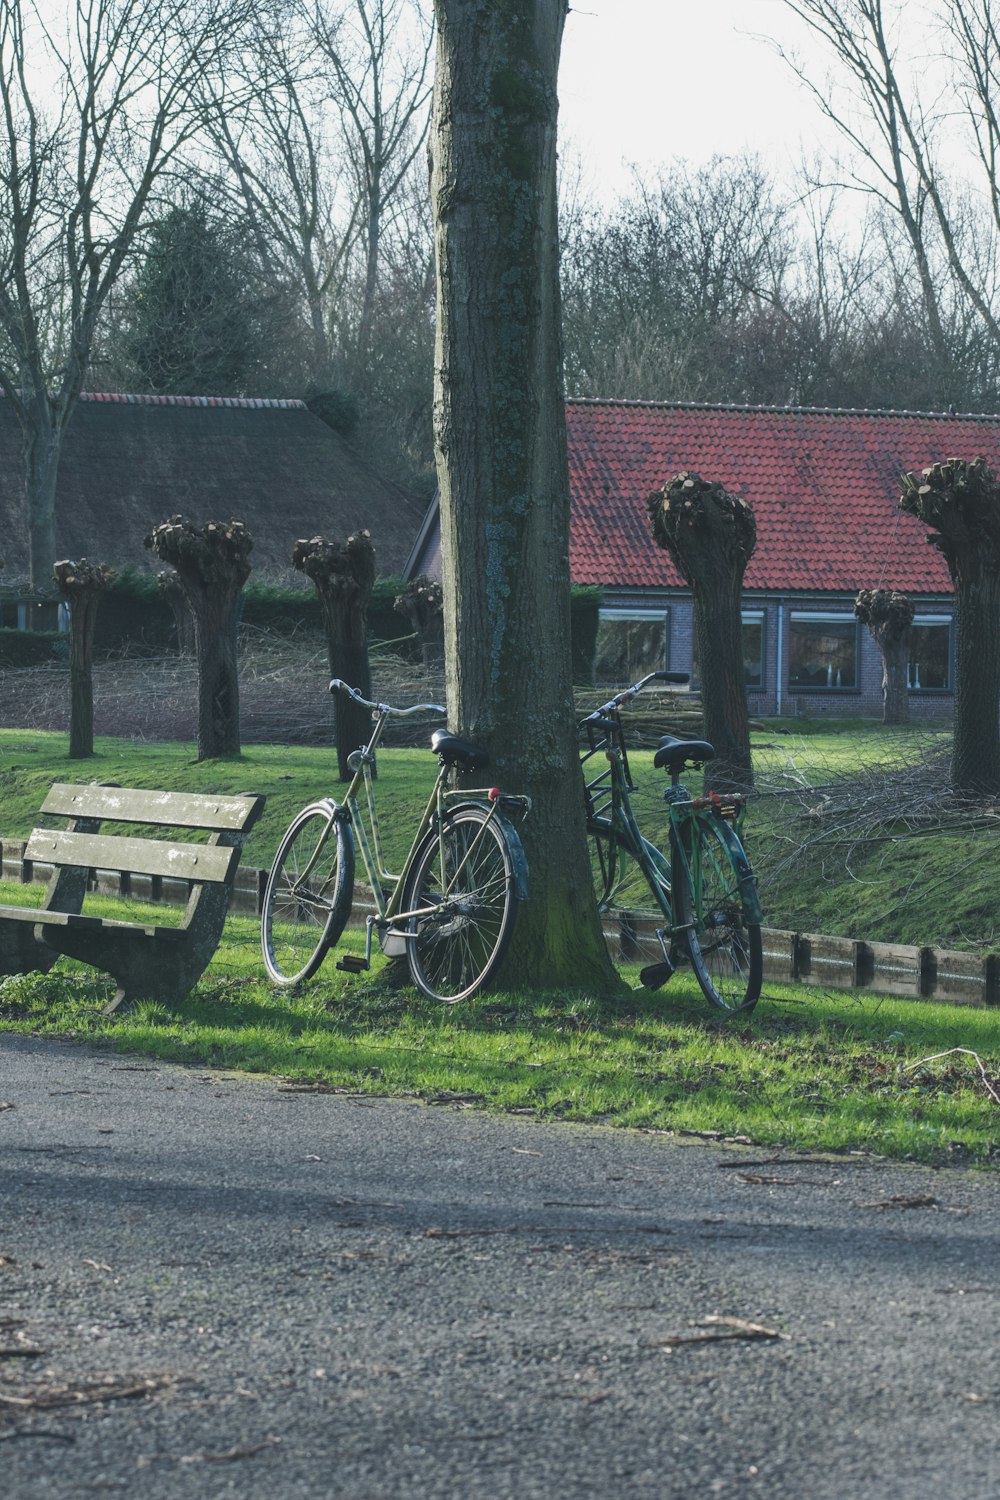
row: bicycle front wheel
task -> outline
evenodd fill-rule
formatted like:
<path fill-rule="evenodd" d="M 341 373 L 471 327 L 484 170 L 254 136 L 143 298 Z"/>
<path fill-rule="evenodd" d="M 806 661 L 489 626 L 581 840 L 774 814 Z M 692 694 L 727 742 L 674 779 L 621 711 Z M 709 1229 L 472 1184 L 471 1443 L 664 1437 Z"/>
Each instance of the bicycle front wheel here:
<path fill-rule="evenodd" d="M 318 970 L 328 949 L 340 938 L 350 914 L 354 880 L 354 844 L 350 829 L 343 821 L 334 802 L 325 800 L 307 806 L 294 820 L 281 841 L 265 888 L 261 930 L 262 956 L 267 973 L 275 984 L 288 985 L 311 978 Z"/>
<path fill-rule="evenodd" d="M 482 808 L 469 806 L 448 815 L 440 831 L 432 828 L 418 849 L 403 898 L 405 912 L 412 912 L 407 925 L 407 955 L 413 982 L 429 998 L 451 1004 L 473 995 L 489 978 L 503 957 L 515 923 L 517 900 L 513 861 L 503 827 Z"/>
<path fill-rule="evenodd" d="M 689 825 L 691 846 L 675 863 L 674 897 L 678 924 L 685 927 L 691 964 L 705 997 L 727 1011 L 751 1011 L 759 998 L 762 982 L 762 945 L 760 924 L 747 916 L 733 859 L 723 833 L 702 818 Z"/>
<path fill-rule="evenodd" d="M 593 822 L 587 827 L 592 877 L 602 931 L 611 961 L 625 981 L 636 987 L 645 972 L 648 987 L 657 988 L 669 978 L 670 930 L 670 887 L 663 875 L 656 872 L 655 856 L 648 874 L 631 849 L 605 826 Z"/>

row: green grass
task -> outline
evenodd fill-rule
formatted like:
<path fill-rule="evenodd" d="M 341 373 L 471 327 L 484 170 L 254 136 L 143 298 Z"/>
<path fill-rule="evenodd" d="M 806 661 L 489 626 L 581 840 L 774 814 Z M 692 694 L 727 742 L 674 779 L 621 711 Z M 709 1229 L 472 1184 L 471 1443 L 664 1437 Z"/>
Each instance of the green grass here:
<path fill-rule="evenodd" d="M 49 974 L 0 979 L 0 1029 L 76 1038 L 146 1056 L 275 1075 L 304 1086 L 473 1104 L 494 1110 L 652 1130 L 706 1132 L 806 1150 L 859 1150 L 924 1161 L 997 1165 L 1000 1113 L 971 1056 L 922 1061 L 960 1045 L 979 1055 L 995 1090 L 1000 1070 L 998 1014 L 851 993 L 769 986 L 752 1018 L 733 1020 L 713 1011 L 683 970 L 658 995 L 624 994 L 616 1002 L 552 993 L 494 995 L 447 1008 L 371 976 L 358 979 L 338 974 L 330 957 L 317 979 L 296 992 L 276 990 L 263 980 L 256 920 L 233 915 L 213 966 L 185 1003 L 173 1009 L 149 1003 L 122 1017 L 102 1017 L 112 983 L 65 959 Z M 0 781 L 5 835 L 26 835 L 51 780 L 107 780 L 172 789 L 265 792 L 269 803 L 244 860 L 266 866 L 288 820 L 311 796 L 336 792 L 330 750 L 253 746 L 240 758 L 196 764 L 193 746 L 100 741 L 94 761 L 68 762 L 63 735 L 0 732 Z M 427 751 L 392 750 L 384 754 L 378 792 L 386 830 L 427 793 L 436 767 Z M 933 873 L 927 920 L 956 897 L 942 886 L 962 850 L 941 839 L 902 870 L 896 906 L 913 907 L 921 881 Z M 829 731 L 793 746 L 797 774 L 812 747 L 818 765 L 876 763 L 889 742 L 870 732 L 837 733 Z M 835 932 L 861 881 L 835 864 L 828 907 L 824 883 L 801 871 L 797 896 L 823 919 L 802 924 Z M 966 863 L 962 883 L 980 925 L 993 921 L 996 851 L 973 883 Z M 633 757 L 651 821 L 663 807 L 646 755 Z M 879 887 L 866 893 L 869 920 L 889 905 L 889 873 L 883 857 Z M 93 909 L 138 918 L 142 906 L 105 900 Z M 894 741 L 904 756 L 918 741 L 904 731 Z M 40 888 L 21 888 L 15 899 L 41 899 Z M 779 763 L 789 764 L 783 736 L 779 753 Z"/>
<path fill-rule="evenodd" d="M 105 1018 L 100 1011 L 113 985 L 65 959 L 49 974 L 0 979 L 0 1029 L 69 1037 L 159 1059 L 274 1075 L 308 1087 L 471 1104 L 501 1112 L 661 1131 L 712 1133 L 811 1151 L 859 1150 L 922 1161 L 988 1165 L 1000 1163 L 999 1114 L 971 1057 L 921 1061 L 959 1045 L 979 1054 L 995 1089 L 1000 1073 L 1000 1033 L 995 1012 L 770 985 L 752 1017 L 733 1020 L 710 1010 L 691 978 L 680 971 L 659 995 L 627 994 L 612 1002 L 559 994 L 492 995 L 446 1008 L 370 975 L 359 980 L 338 973 L 330 956 L 317 979 L 295 991 L 275 989 L 261 978 L 257 921 L 234 915 L 209 973 L 180 1007 L 143 1003 L 127 1016 Z M 142 906 L 103 899 L 105 913 L 140 917 Z M 359 933 L 347 940 L 360 949 Z"/>

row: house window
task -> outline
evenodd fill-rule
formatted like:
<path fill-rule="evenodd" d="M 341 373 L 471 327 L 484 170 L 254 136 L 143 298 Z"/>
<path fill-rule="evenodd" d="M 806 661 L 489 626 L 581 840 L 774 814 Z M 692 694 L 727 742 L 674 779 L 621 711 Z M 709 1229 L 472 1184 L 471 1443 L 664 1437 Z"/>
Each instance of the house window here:
<path fill-rule="evenodd" d="M 667 666 L 669 641 L 669 612 L 610 608 L 600 610 L 596 643 L 594 675 L 596 684 L 627 686 L 653 671 L 663 670 Z"/>
<path fill-rule="evenodd" d="M 742 644 L 745 686 L 751 691 L 759 691 L 762 687 L 764 670 L 763 641 L 764 611 L 743 611 L 741 615 L 742 627 Z M 695 686 L 700 685 L 700 665 L 697 635 L 694 637 L 692 657 L 692 681 Z"/>
<path fill-rule="evenodd" d="M 946 616 L 915 615 L 911 629 L 908 671 L 908 686 L 914 690 L 948 690 L 951 686 L 951 618 Z"/>
<path fill-rule="evenodd" d="M 856 619 L 842 614 L 807 612 L 792 612 L 790 619 L 789 646 L 789 684 L 792 689 L 830 691 L 856 689 L 858 677 L 858 628 Z"/>
<path fill-rule="evenodd" d="M 743 611 L 742 616 L 742 637 L 745 685 L 750 691 L 762 689 L 764 676 L 764 611 Z"/>

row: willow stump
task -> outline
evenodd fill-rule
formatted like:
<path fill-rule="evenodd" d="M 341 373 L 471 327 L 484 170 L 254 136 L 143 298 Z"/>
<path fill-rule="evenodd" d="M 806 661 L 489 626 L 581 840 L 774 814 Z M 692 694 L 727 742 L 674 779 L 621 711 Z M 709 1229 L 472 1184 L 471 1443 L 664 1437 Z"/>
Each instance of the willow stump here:
<path fill-rule="evenodd" d="M 240 595 L 251 570 L 252 536 L 241 521 L 211 522 L 200 528 L 179 515 L 158 526 L 145 540 L 145 545 L 176 570 L 193 618 L 198 670 L 198 760 L 240 754 L 237 624 Z"/>
<path fill-rule="evenodd" d="M 743 577 L 757 540 L 754 513 L 747 502 L 728 493 L 721 484 L 704 480 L 694 472 L 684 471 L 647 499 L 654 542 L 667 552 L 692 591 L 695 629 L 700 665 L 705 737 L 716 747 L 716 758 L 705 767 L 705 788 L 724 792 L 745 789 L 753 784 L 753 777 L 743 655 L 741 610 Z"/>
<path fill-rule="evenodd" d="M 53 576 L 60 595 L 68 604 L 70 615 L 70 725 L 69 759 L 90 758 L 94 753 L 93 709 L 93 649 L 97 614 L 102 598 L 115 575 L 105 564 L 91 564 L 85 557 L 78 561 L 62 560 L 54 565 Z"/>
<path fill-rule="evenodd" d="M 955 790 L 972 794 L 1000 793 L 1000 481 L 981 456 L 971 461 L 952 459 L 903 476 L 900 507 L 930 528 L 926 540 L 943 554 L 954 584 L 956 609 L 956 677 L 952 780 Z"/>
<path fill-rule="evenodd" d="M 174 571 L 163 571 L 157 574 L 157 583 L 160 594 L 170 608 L 174 621 L 178 654 L 184 656 L 196 656 L 194 621 L 185 591 L 178 574 Z"/>
<path fill-rule="evenodd" d="M 900 724 L 909 722 L 908 669 L 914 605 L 907 595 L 895 590 L 878 588 L 859 591 L 854 606 L 854 615 L 866 625 L 880 651 L 883 667 L 883 724 Z"/>
<path fill-rule="evenodd" d="M 367 644 L 367 613 L 375 576 L 375 553 L 367 529 L 349 536 L 344 544 L 331 542 L 319 536 L 296 542 L 292 556 L 293 565 L 309 577 L 317 590 L 326 633 L 331 677 L 340 678 L 367 698 L 371 698 L 371 678 Z M 351 780 L 348 756 L 368 740 L 371 730 L 371 714 L 342 694 L 336 700 L 335 734 L 340 781 Z"/>
<path fill-rule="evenodd" d="M 411 580 L 404 591 L 394 599 L 394 607 L 407 621 L 419 640 L 424 667 L 430 669 L 444 664 L 443 590 L 440 582 L 423 573 Z"/>

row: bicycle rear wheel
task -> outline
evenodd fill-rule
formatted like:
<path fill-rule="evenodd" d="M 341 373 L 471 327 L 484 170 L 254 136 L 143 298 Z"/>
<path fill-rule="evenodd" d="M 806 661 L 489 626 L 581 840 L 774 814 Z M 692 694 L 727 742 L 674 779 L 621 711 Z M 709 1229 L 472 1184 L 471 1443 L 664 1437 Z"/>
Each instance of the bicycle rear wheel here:
<path fill-rule="evenodd" d="M 505 954 L 518 910 L 513 861 L 503 827 L 482 808 L 469 806 L 448 815 L 440 832 L 432 827 L 418 849 L 403 898 L 404 911 L 424 911 L 408 919 L 407 956 L 414 983 L 429 998 L 451 1004 L 471 996 L 487 981 Z"/>
<path fill-rule="evenodd" d="M 670 977 L 670 885 L 664 877 L 647 873 L 632 851 L 604 826 L 591 822 L 588 829 L 592 876 L 602 930 L 611 961 L 625 980 L 634 986 L 641 981 L 649 988 L 656 988 Z M 655 856 L 662 859 L 650 845 L 650 861 L 655 872 Z"/>
<path fill-rule="evenodd" d="M 330 947 L 340 938 L 350 914 L 354 880 L 354 844 L 350 828 L 337 814 L 337 804 L 325 799 L 302 809 L 281 840 L 265 889 L 261 929 L 262 955 L 266 971 L 274 983 L 286 986 L 313 977 Z"/>
<path fill-rule="evenodd" d="M 751 1011 L 760 996 L 762 981 L 762 945 L 760 924 L 747 915 L 733 858 L 725 834 L 703 818 L 689 824 L 691 848 L 675 859 L 674 896 L 678 924 L 686 927 L 690 961 L 704 995 L 713 1003 L 728 1011 Z"/>

